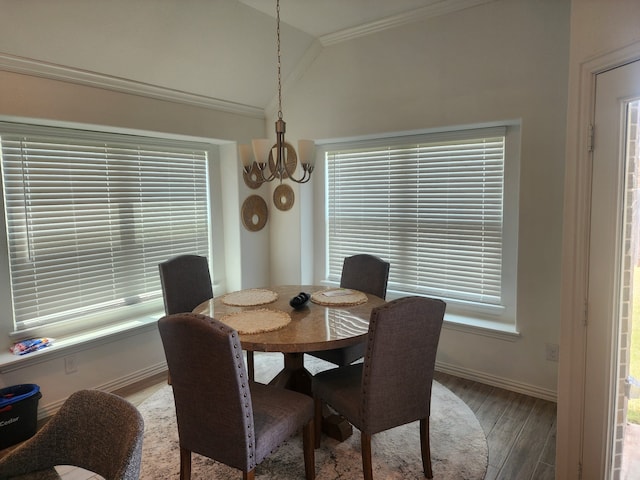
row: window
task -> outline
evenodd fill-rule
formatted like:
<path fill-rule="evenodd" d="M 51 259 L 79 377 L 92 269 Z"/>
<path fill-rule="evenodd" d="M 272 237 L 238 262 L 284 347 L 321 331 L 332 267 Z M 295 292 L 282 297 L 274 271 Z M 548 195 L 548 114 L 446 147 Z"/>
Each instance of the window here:
<path fill-rule="evenodd" d="M 209 256 L 209 224 L 207 176 L 207 145 L 66 129 L 0 124 L 3 190 L 7 232 L 15 330 L 24 332 L 42 326 L 112 321 L 126 318 L 134 312 L 163 310 L 157 264 L 172 256 L 183 253 L 194 253 Z"/>
<path fill-rule="evenodd" d="M 339 282 L 344 257 L 359 253 L 371 253 L 391 262 L 388 290 L 399 295 L 418 294 L 443 298 L 448 304 L 448 312 L 464 312 L 470 316 L 514 323 L 515 319 L 515 264 L 513 239 L 517 223 L 505 224 L 506 193 L 517 209 L 517 196 L 510 184 L 505 188 L 505 158 L 507 129 L 503 127 L 425 135 L 388 138 L 326 147 L 327 173 L 326 177 L 327 219 L 326 242 L 327 280 Z"/>

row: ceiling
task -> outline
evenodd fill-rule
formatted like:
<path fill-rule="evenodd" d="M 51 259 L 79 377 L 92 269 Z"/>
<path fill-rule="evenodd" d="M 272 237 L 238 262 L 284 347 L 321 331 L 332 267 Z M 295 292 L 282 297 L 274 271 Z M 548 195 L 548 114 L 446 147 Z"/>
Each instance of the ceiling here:
<path fill-rule="evenodd" d="M 312 0 L 281 0 L 280 9 L 281 21 L 290 25 L 310 35 L 318 38 L 344 30 L 355 28 L 428 7 L 458 4 L 461 2 L 453 0 Z M 237 0 L 264 13 L 275 17 L 276 11 L 276 0 Z"/>
<path fill-rule="evenodd" d="M 22 1 L 0 0 L 3 23 L 0 29 L 0 69 L 108 86 L 125 82 L 127 91 L 143 86 L 164 90 L 162 94 L 184 93 L 204 102 L 258 115 L 274 105 L 276 94 L 275 30 L 276 0 L 114 0 L 61 0 L 54 2 L 43 0 Z M 280 9 L 282 40 L 282 77 L 285 81 L 319 51 L 318 46 L 324 47 L 426 18 L 443 15 L 495 0 L 281 0 Z"/>

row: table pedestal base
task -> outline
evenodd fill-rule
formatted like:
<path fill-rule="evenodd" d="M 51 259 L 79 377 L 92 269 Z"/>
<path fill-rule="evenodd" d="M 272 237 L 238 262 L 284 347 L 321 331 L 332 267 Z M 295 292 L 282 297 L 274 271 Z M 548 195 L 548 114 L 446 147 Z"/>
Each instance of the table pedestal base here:
<path fill-rule="evenodd" d="M 284 356 L 284 368 L 268 384 L 292 390 L 312 396 L 312 376 L 310 372 L 304 368 L 303 357 L 304 353 L 286 353 Z"/>
<path fill-rule="evenodd" d="M 304 366 L 303 357 L 304 353 L 284 353 L 284 367 L 268 384 L 292 390 L 312 396 L 312 375 Z M 328 436 L 339 441 L 344 441 L 352 434 L 353 428 L 349 422 L 343 417 L 330 411 L 325 405 L 323 413 L 322 431 Z"/>
<path fill-rule="evenodd" d="M 353 427 L 342 415 L 329 413 L 328 415 L 323 414 L 322 431 L 329 437 L 342 442 L 351 436 L 353 432 Z"/>

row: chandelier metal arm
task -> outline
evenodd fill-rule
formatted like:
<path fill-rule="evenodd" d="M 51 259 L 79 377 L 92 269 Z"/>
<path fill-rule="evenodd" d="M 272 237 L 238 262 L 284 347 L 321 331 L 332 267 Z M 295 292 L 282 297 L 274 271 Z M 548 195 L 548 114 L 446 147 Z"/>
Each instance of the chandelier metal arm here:
<path fill-rule="evenodd" d="M 304 183 L 308 182 L 314 169 L 315 155 L 315 147 L 311 140 L 300 140 L 299 144 L 300 162 L 302 170 L 302 176 L 298 178 L 294 177 L 298 156 L 294 148 L 285 139 L 286 124 L 283 119 L 282 108 L 281 63 L 280 20 L 280 0 L 276 0 L 277 71 L 278 105 L 277 121 L 275 122 L 276 142 L 269 150 L 265 140 L 254 140 L 253 145 L 254 158 L 251 162 L 249 146 L 240 146 L 240 156 L 244 166 L 243 171 L 246 183 L 253 185 L 258 185 L 278 179 L 282 182 L 286 177 L 296 183 Z M 269 173 L 265 175 L 268 167 Z"/>

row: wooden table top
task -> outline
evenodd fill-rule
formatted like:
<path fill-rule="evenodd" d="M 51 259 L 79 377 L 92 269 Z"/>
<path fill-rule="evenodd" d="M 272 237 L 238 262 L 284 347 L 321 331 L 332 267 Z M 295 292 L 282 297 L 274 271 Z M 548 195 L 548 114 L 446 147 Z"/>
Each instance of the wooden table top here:
<path fill-rule="evenodd" d="M 328 288 L 323 286 L 299 285 L 289 285 L 264 288 L 278 293 L 278 299 L 271 303 L 247 307 L 229 306 L 222 302 L 223 297 L 209 300 L 196 307 L 193 311 L 218 319 L 225 315 L 253 309 L 270 309 L 283 311 L 290 314 L 291 322 L 286 326 L 278 330 L 263 333 L 239 335 L 243 349 L 251 351 L 275 351 L 284 353 L 317 351 L 343 347 L 359 343 L 367 333 L 370 315 L 373 308 L 384 304 L 385 300 L 367 293 L 367 302 L 359 305 L 351 306 L 323 306 L 309 301 L 303 309 L 295 310 L 289 304 L 290 299 L 303 291 L 310 294 Z"/>

